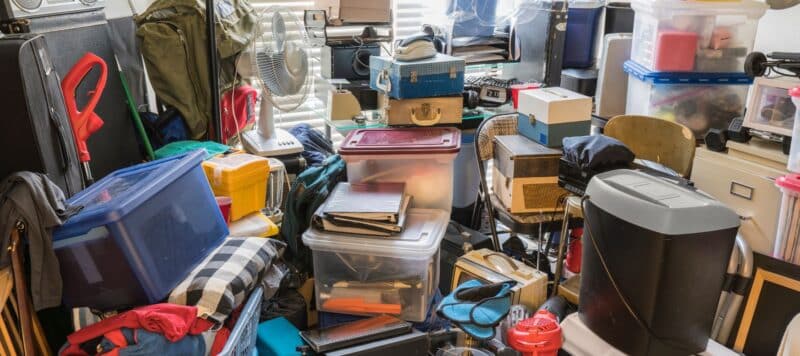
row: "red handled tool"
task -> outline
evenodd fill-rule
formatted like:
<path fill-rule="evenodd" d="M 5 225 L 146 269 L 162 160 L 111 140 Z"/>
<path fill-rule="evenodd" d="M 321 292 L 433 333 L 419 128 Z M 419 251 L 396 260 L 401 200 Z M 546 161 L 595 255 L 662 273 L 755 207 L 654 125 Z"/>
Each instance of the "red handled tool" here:
<path fill-rule="evenodd" d="M 79 158 L 83 166 L 84 176 L 87 186 L 93 182 L 89 162 L 91 158 L 86 143 L 89 137 L 103 126 L 104 122 L 94 111 L 99 101 L 106 84 L 107 76 L 107 66 L 104 60 L 88 51 L 71 69 L 61 82 L 62 91 L 71 124 Z M 93 90 L 89 92 L 90 97 L 88 103 L 79 111 L 77 107 L 76 92 L 80 84 L 94 67 L 99 68 L 100 74 Z"/>

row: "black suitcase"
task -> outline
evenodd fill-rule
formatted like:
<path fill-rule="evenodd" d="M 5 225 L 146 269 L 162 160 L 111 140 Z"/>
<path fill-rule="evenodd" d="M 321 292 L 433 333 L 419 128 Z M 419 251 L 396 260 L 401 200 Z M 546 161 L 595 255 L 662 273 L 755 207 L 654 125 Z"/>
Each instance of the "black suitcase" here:
<path fill-rule="evenodd" d="M 44 173 L 69 196 L 73 195 L 83 188 L 80 164 L 77 157 L 76 149 L 61 90 L 60 81 L 47 50 L 43 36 L 30 34 L 0 36 L 0 77 L 4 81 L 0 87 L 0 105 L 2 112 L 0 119 L 0 151 L 3 157 L 0 161 L 0 178 L 18 171 L 31 171 Z"/>
<path fill-rule="evenodd" d="M 546 0 L 520 8 L 512 25 L 510 44 L 511 58 L 520 62 L 509 66 L 511 75 L 522 81 L 537 81 L 543 83 L 547 86 L 560 86 L 564 47 L 566 35 L 567 3 L 561 0 Z"/>

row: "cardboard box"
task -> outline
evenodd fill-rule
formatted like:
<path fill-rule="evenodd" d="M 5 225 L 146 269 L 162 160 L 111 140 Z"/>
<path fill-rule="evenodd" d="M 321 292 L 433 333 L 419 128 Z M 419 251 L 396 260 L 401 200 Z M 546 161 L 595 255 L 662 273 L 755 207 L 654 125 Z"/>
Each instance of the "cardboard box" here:
<path fill-rule="evenodd" d="M 510 213 L 547 213 L 559 211 L 563 211 L 563 206 L 559 206 L 558 199 L 568 192 L 558 186 L 558 163 L 562 155 L 560 151 L 545 147 L 523 136 L 517 135 L 495 136 L 494 149 L 493 191 Z"/>
<path fill-rule="evenodd" d="M 321 10 L 325 10 L 328 16 L 329 21 L 339 20 L 343 23 L 391 23 L 391 0 L 315 0 L 315 8 Z"/>

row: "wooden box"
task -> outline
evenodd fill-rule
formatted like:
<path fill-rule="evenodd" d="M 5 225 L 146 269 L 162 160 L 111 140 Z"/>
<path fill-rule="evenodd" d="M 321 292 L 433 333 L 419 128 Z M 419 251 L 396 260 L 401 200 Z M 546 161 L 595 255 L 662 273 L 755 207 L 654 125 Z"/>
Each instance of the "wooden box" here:
<path fill-rule="evenodd" d="M 559 206 L 558 201 L 561 196 L 568 192 L 558 186 L 558 164 L 562 155 L 561 151 L 545 147 L 523 136 L 517 135 L 495 136 L 494 149 L 493 190 L 495 194 L 510 212 L 515 214 L 524 213 L 554 212 L 563 210 L 563 206 Z"/>

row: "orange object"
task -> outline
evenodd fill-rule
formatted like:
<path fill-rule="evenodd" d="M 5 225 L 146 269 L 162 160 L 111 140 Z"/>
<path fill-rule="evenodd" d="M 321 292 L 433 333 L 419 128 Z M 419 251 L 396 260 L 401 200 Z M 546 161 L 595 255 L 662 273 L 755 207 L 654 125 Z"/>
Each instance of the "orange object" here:
<path fill-rule="evenodd" d="M 91 52 L 87 52 L 72 68 L 62 81 L 62 92 L 65 102 L 68 115 L 71 123 L 80 161 L 84 163 L 88 162 L 90 158 L 86 142 L 89 137 L 103 126 L 103 120 L 94 112 L 106 84 L 107 76 L 107 65 L 101 58 Z M 79 85 L 94 67 L 99 67 L 99 77 L 93 90 L 89 92 L 90 97 L 86 106 L 79 111 L 77 107 L 76 98 L 76 91 Z"/>
<path fill-rule="evenodd" d="M 336 312 L 347 313 L 374 314 L 386 314 L 399 315 L 401 312 L 401 304 L 367 303 L 363 298 L 332 298 L 323 303 L 322 308 L 328 310 Z"/>

